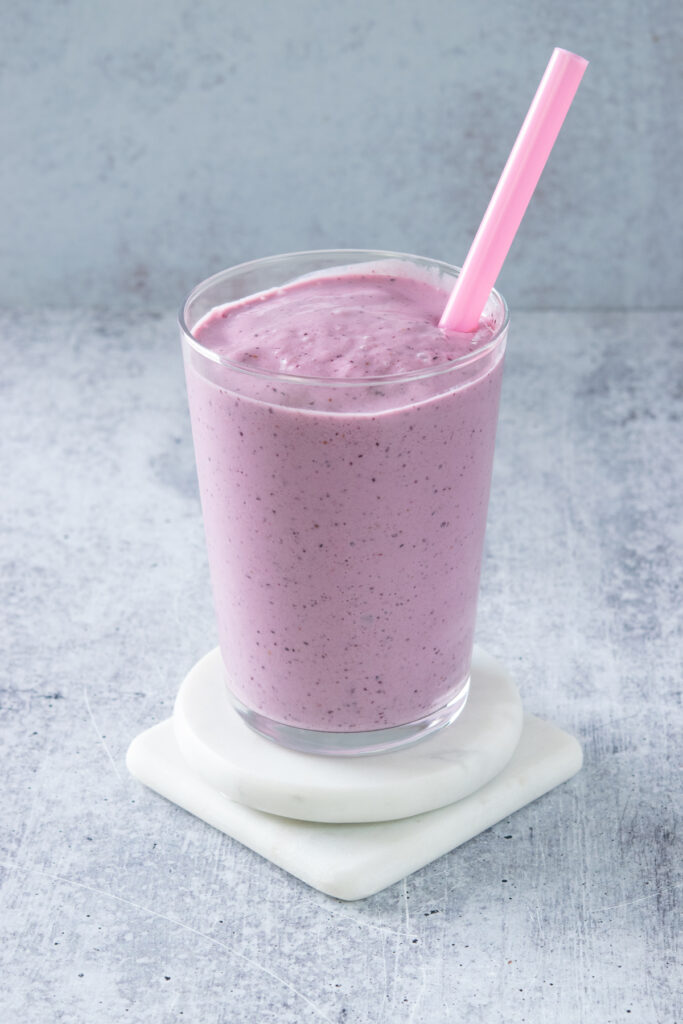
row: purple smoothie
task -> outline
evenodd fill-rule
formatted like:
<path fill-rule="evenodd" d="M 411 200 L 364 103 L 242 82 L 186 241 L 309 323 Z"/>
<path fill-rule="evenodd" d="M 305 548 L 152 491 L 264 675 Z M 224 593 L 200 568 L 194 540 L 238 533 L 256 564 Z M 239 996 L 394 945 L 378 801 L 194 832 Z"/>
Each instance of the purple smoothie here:
<path fill-rule="evenodd" d="M 229 689 L 246 707 L 280 724 L 323 731 L 356 732 L 401 725 L 421 719 L 447 704 L 468 683 L 501 379 L 503 346 L 491 344 L 499 322 L 489 316 L 475 336 L 445 334 L 438 326 L 449 287 L 423 273 L 381 273 L 379 269 L 329 271 L 209 311 L 191 332 L 210 357 L 186 359 L 189 401 L 220 641 Z M 316 379 L 290 382 L 281 374 Z"/>

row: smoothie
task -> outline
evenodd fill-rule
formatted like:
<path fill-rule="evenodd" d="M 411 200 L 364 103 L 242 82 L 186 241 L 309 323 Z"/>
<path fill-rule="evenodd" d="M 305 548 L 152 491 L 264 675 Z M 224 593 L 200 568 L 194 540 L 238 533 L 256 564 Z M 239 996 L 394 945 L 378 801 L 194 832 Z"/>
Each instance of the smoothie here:
<path fill-rule="evenodd" d="M 476 335 L 450 335 L 437 327 L 452 281 L 398 261 L 329 270 L 210 309 L 191 329 L 196 345 L 185 350 L 188 393 L 220 642 L 229 690 L 243 705 L 271 721 L 303 729 L 352 733 L 403 725 L 427 717 L 453 700 L 468 684 L 504 351 L 503 305 L 489 307 Z"/>

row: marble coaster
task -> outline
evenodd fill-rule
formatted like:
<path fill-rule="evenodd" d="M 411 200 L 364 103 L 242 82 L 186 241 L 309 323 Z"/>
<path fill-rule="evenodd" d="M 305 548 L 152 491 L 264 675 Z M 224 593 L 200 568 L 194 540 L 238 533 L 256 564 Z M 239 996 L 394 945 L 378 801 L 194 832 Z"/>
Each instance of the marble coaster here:
<path fill-rule="evenodd" d="M 352 824 L 329 824 L 301 821 L 268 814 L 232 801 L 189 768 L 176 743 L 173 721 L 168 719 L 136 737 L 127 753 L 127 766 L 136 778 L 168 799 L 228 835 L 321 892 L 343 900 L 356 900 L 375 894 L 467 841 L 573 776 L 581 768 L 582 752 L 577 741 L 554 725 L 527 714 L 518 747 L 502 771 L 479 790 L 448 806 L 412 817 L 387 822 Z"/>
<path fill-rule="evenodd" d="M 334 823 L 378 822 L 412 816 L 454 803 L 478 789 L 499 774 L 517 747 L 522 729 L 523 710 L 518 690 L 503 666 L 479 647 L 474 651 L 469 699 L 455 723 L 404 749 L 379 755 L 348 757 L 317 756 L 286 749 L 252 731 L 234 709 L 224 686 L 220 653 L 217 647 L 196 664 L 182 683 L 176 702 L 173 718 L 177 747 L 189 767 L 208 784 L 234 801 L 262 811 L 300 820 Z"/>
<path fill-rule="evenodd" d="M 475 650 L 470 696 L 464 712 L 451 726 L 403 751 L 357 758 L 328 758 L 286 750 L 251 731 L 231 707 L 222 684 L 220 654 L 213 650 L 194 667 L 181 686 L 173 717 L 143 732 L 132 743 L 127 754 L 128 769 L 141 782 L 321 892 L 348 901 L 370 896 L 450 851 L 573 776 L 581 768 L 582 752 L 577 741 L 554 725 L 523 713 L 518 691 L 502 666 L 480 649 Z"/>

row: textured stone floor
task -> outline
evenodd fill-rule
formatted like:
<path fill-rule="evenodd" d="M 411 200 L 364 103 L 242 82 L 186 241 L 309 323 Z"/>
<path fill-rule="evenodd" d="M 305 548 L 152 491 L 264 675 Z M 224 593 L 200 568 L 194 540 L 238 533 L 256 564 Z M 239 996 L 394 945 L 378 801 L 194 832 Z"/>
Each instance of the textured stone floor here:
<path fill-rule="evenodd" d="M 88 1023 L 103 1021 L 394 1024 L 633 1021 L 656 1024 L 677 1019 L 674 910 L 677 888 L 675 739 L 680 732 L 681 524 L 683 314 L 526 313 L 515 316 L 509 345 L 478 627 L 478 641 L 512 668 L 528 708 L 574 732 L 585 746 L 585 768 L 574 780 L 389 890 L 355 905 L 324 897 L 129 779 L 123 759 L 131 737 L 169 713 L 180 678 L 215 639 L 179 349 L 172 317 L 48 313 L 0 317 L 3 359 L 0 374 L 0 652 L 0 740 L 4 775 L 0 795 L 0 1016 L 7 1021 Z"/>

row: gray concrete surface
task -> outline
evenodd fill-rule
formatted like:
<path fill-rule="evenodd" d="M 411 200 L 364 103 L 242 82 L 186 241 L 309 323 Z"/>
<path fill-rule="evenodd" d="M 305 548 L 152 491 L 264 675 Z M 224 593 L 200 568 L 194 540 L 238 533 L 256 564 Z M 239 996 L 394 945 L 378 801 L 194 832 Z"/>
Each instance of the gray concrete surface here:
<path fill-rule="evenodd" d="M 2 228 L 0 235 L 0 304 L 175 308 L 181 294 L 209 273 L 247 259 L 299 249 L 347 246 L 411 251 L 461 263 L 554 45 L 576 50 L 592 61 L 499 284 L 513 308 L 678 308 L 683 276 L 682 126 L 683 62 L 683 6 L 675 0 L 579 0 L 567 5 L 538 0 L 457 0 L 347 0 L 343 3 L 215 0 L 120 0 L 111 4 L 85 0 L 7 0 L 0 16 L 0 97 Z"/>
<path fill-rule="evenodd" d="M 675 908 L 680 884 L 675 749 L 680 730 L 681 524 L 681 315 L 541 313 L 514 316 L 508 356 L 477 639 L 513 669 L 528 708 L 574 732 L 585 746 L 585 768 L 575 779 L 429 867 L 365 902 L 344 905 L 310 889 L 127 778 L 123 755 L 136 732 L 169 714 L 180 678 L 215 638 L 179 351 L 172 317 L 57 311 L 0 317 L 3 342 L 11 358 L 3 362 L 0 409 L 1 619 L 0 1019 L 24 1024 L 138 1021 L 254 1024 L 327 1021 L 348 1024 L 612 1024 L 667 1024 L 678 1019 Z"/>

